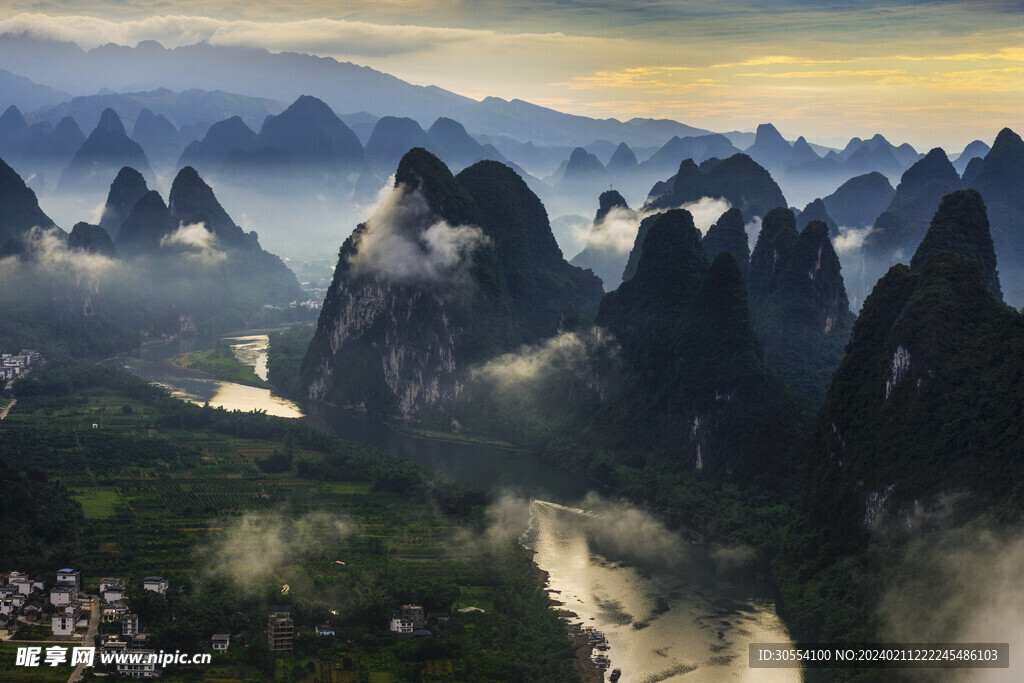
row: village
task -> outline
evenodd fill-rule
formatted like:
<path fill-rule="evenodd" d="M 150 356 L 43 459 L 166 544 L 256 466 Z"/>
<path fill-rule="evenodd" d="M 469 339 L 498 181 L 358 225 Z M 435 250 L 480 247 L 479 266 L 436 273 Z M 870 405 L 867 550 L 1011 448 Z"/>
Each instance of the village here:
<path fill-rule="evenodd" d="M 61 568 L 51 577 L 32 575 L 17 570 L 0 573 L 0 641 L 18 645 L 20 650 L 33 652 L 39 665 L 79 664 L 67 654 L 71 649 L 91 649 L 94 656 L 89 659 L 89 666 L 101 666 L 103 658 L 116 664 L 106 666 L 123 676 L 137 678 L 155 678 L 161 675 L 158 659 L 144 656 L 156 654 L 138 614 L 132 611 L 130 601 L 132 591 L 122 577 L 104 577 L 86 591 L 80 572 L 70 568 Z M 425 629 L 427 621 L 445 625 L 450 619 L 449 612 L 427 612 L 422 605 L 405 604 L 394 610 L 384 632 L 394 637 L 432 637 L 432 632 Z M 277 655 L 293 654 L 296 629 L 288 606 L 271 606 L 265 632 L 268 650 Z M 170 587 L 167 578 L 155 575 L 145 577 L 136 589 L 166 595 Z M 214 633 L 203 644 L 215 653 L 227 653 L 232 641 L 232 634 Z M 319 637 L 334 637 L 334 629 L 326 624 L 318 624 L 313 631 Z M 477 606 L 458 610 L 464 613 L 485 611 Z M 249 640 L 254 634 L 246 632 L 241 634 L 243 642 Z M 117 655 L 144 655 L 140 657 L 117 657 Z"/>
<path fill-rule="evenodd" d="M 130 611 L 125 580 L 117 577 L 100 578 L 93 595 L 84 593 L 81 573 L 70 568 L 58 569 L 52 583 L 41 576 L 28 576 L 25 572 L 13 571 L 0 574 L 0 640 L 31 645 L 79 644 L 85 647 L 99 647 L 100 653 L 132 653 L 146 655 L 154 653 L 137 614 Z M 140 663 L 121 662 L 115 666 L 119 674 L 134 677 L 156 677 L 159 673 L 155 663 L 142 658 Z M 169 583 L 162 576 L 147 576 L 142 581 L 140 589 L 166 595 Z M 42 648 L 50 662 L 57 656 L 66 657 L 67 647 Z M 215 651 L 218 645 L 227 650 L 227 635 L 222 643 L 216 635 L 212 640 Z M 69 663 L 66 658 L 56 663 Z M 99 643 L 94 642 L 99 633 Z"/>
<path fill-rule="evenodd" d="M 4 353 L 0 355 L 0 381 L 5 382 L 9 382 L 28 373 L 34 366 L 43 365 L 44 361 L 40 352 L 28 349 L 22 349 L 18 354 Z"/>

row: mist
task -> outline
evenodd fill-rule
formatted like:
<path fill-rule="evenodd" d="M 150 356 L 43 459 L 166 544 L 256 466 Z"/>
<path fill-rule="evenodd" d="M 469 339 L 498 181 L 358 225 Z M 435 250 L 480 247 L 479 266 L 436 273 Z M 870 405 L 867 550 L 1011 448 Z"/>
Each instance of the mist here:
<path fill-rule="evenodd" d="M 483 531 L 462 539 L 483 549 L 495 551 L 507 546 L 510 541 L 518 540 L 530 547 L 538 513 L 563 515 L 563 522 L 571 522 L 571 528 L 584 536 L 592 550 L 607 559 L 652 568 L 686 571 L 694 560 L 695 546 L 677 530 L 670 529 L 654 515 L 628 502 L 607 498 L 591 490 L 581 501 L 570 506 L 548 501 L 531 499 L 512 491 L 504 491 L 486 510 L 487 526 Z M 719 569 L 725 571 L 741 566 L 752 557 L 752 550 L 740 548 L 715 548 L 710 551 L 711 559 Z"/>
<path fill-rule="evenodd" d="M 227 254 L 219 249 L 217 237 L 207 229 L 203 222 L 180 226 L 173 234 L 163 236 L 160 241 L 160 248 L 178 251 L 191 260 L 207 266 L 214 265 L 223 261 L 227 258 Z"/>
<path fill-rule="evenodd" d="M 752 219 L 745 223 L 744 228 L 748 238 L 748 244 L 751 251 L 752 252 L 755 246 L 762 227 L 762 217 L 758 216 L 754 216 Z"/>
<path fill-rule="evenodd" d="M 40 269 L 50 274 L 64 276 L 70 275 L 76 285 L 96 289 L 103 275 L 113 272 L 119 265 L 118 261 L 105 255 L 74 249 L 69 249 L 65 240 L 57 229 L 53 228 L 44 229 L 37 226 L 32 228 L 25 236 L 27 262 L 22 262 L 16 255 L 0 259 L 0 272 L 11 274 L 16 272 L 20 267 Z"/>
<path fill-rule="evenodd" d="M 855 228 L 844 226 L 839 226 L 840 234 L 832 240 L 834 249 L 838 255 L 842 255 L 850 253 L 854 253 L 860 250 L 866 237 L 874 230 L 873 226 L 862 228 Z"/>
<path fill-rule="evenodd" d="M 471 370 L 471 381 L 488 390 L 494 400 L 506 410 L 534 410 L 541 414 L 547 412 L 543 406 L 550 401 L 575 400 L 585 393 L 603 398 L 618 357 L 618 345 L 613 336 L 601 328 L 594 327 L 583 331 L 561 333 L 536 345 L 525 345 L 516 351 L 500 355 Z"/>
<path fill-rule="evenodd" d="M 628 255 L 634 246 L 640 223 L 650 216 L 662 213 L 668 209 L 645 209 L 635 210 L 625 207 L 616 206 L 609 210 L 602 220 L 592 226 L 581 225 L 573 227 L 578 241 L 585 242 L 586 247 L 622 255 Z M 704 234 L 732 205 L 723 198 L 706 197 L 677 207 L 689 211 L 697 228 Z"/>
<path fill-rule="evenodd" d="M 326 545 L 339 542 L 349 536 L 351 525 L 344 517 L 325 512 L 315 512 L 293 518 L 280 514 L 247 514 L 238 519 L 222 524 L 223 531 L 207 544 L 196 551 L 203 559 L 201 563 L 207 576 L 224 578 L 234 583 L 243 594 L 255 596 L 261 594 L 272 580 L 286 572 L 289 566 L 315 551 L 322 551 Z"/>
<path fill-rule="evenodd" d="M 646 214 L 625 207 L 615 206 L 600 221 L 592 226 L 585 225 L 573 225 L 572 229 L 577 232 L 579 240 L 584 242 L 586 246 L 598 249 L 602 251 L 610 251 L 620 254 L 628 254 L 633 247 L 640 222 Z"/>
<path fill-rule="evenodd" d="M 466 281 L 473 251 L 490 241 L 478 227 L 465 225 L 451 226 L 447 221 L 437 218 L 419 189 L 409 190 L 402 184 L 395 186 L 366 221 L 364 230 L 357 232 L 355 238 L 355 253 L 348 258 L 354 275 L 370 275 L 400 284 L 438 283 L 445 284 L 460 284 Z"/>
<path fill-rule="evenodd" d="M 1017 529 L 1001 535 L 988 531 L 961 528 L 933 536 L 909 546 L 903 572 L 891 582 L 880 603 L 880 616 L 884 624 L 882 632 L 890 642 L 1010 643 L 1010 658 L 1019 658 L 1024 645 L 1024 586 L 1021 582 L 1021 569 L 1024 565 L 1024 531 Z M 1016 681 L 1020 676 L 1019 665 L 1009 669 L 981 669 L 903 670 L 909 679 L 926 681 Z"/>
<path fill-rule="evenodd" d="M 706 234 L 709 228 L 727 211 L 732 208 L 730 203 L 725 198 L 716 198 L 705 196 L 696 201 L 683 204 L 680 208 L 690 211 L 694 224 L 702 234 Z"/>

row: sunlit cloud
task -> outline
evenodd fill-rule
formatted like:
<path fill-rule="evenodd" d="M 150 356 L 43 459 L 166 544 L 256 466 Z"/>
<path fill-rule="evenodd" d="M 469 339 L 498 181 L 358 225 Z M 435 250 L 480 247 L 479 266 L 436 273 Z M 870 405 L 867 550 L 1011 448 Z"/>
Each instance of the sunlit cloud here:
<path fill-rule="evenodd" d="M 808 71 L 773 73 L 745 73 L 737 74 L 738 77 L 771 78 L 785 79 L 816 78 L 889 76 L 907 73 L 902 69 L 875 69 L 871 70 L 844 70 L 822 71 Z"/>
<path fill-rule="evenodd" d="M 567 82 L 557 82 L 550 85 L 566 87 L 572 89 L 603 88 L 629 88 L 658 89 L 671 88 L 688 85 L 684 83 L 675 82 L 671 80 L 678 74 L 682 74 L 696 70 L 691 67 L 674 67 L 659 66 L 655 67 L 635 67 L 612 71 L 598 71 L 588 76 L 578 76 Z M 710 79 L 703 79 L 710 83 Z"/>
<path fill-rule="evenodd" d="M 892 85 L 907 86 L 920 86 L 948 91 L 991 91 L 995 92 L 1024 91 L 1024 67 L 1006 67 L 1008 68 L 961 71 L 915 76 L 904 75 L 887 77 L 884 82 Z"/>
<path fill-rule="evenodd" d="M 0 10 L 0 32 L 19 32 L 75 42 L 87 49 L 109 42 L 127 45 L 153 39 L 170 48 L 206 41 L 211 44 L 313 54 L 373 67 L 418 85 L 435 85 L 479 100 L 487 96 L 517 98 L 570 113 L 604 118 L 667 117 L 710 130 L 750 130 L 763 121 L 786 122 L 788 131 L 818 142 L 880 133 L 924 148 L 943 143 L 956 148 L 975 138 L 992 138 L 992 128 L 1021 127 L 1024 49 L 1017 2 L 874 3 L 773 3 L 767 12 L 763 0 L 743 0 L 726 8 L 695 0 L 634 3 L 526 0 L 512 5 L 486 0 L 471 4 L 428 0 L 355 1 L 339 6 L 326 0 L 304 0 L 288 5 L 231 0 L 213 5 L 191 0 L 155 4 L 147 0 L 74 3 L 69 0 L 15 0 Z"/>
<path fill-rule="evenodd" d="M 550 84 L 572 90 L 609 89 L 640 89 L 647 92 L 664 94 L 681 93 L 697 90 L 719 90 L 730 87 L 720 81 L 709 78 L 692 79 L 685 74 L 693 68 L 685 67 L 638 67 L 615 71 L 600 71 L 587 76 L 579 76 L 567 81 Z M 677 74 L 682 76 L 676 81 Z"/>
<path fill-rule="evenodd" d="M 802 57 L 783 55 L 771 55 L 769 56 L 757 57 L 733 63 L 717 64 L 713 65 L 709 68 L 724 68 L 754 66 L 763 66 L 784 64 L 786 65 L 795 64 L 804 65 L 846 63 L 858 60 L 856 58 L 846 59 L 811 59 Z"/>

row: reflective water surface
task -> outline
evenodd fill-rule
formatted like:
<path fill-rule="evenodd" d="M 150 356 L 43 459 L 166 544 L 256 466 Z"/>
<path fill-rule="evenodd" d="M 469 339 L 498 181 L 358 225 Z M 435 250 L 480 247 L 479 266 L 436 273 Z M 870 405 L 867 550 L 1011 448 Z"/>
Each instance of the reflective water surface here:
<path fill-rule="evenodd" d="M 536 564 L 549 574 L 551 596 L 576 616 L 569 621 L 593 628 L 607 639 L 609 667 L 622 669 L 622 683 L 668 681 L 800 681 L 798 669 L 748 669 L 747 644 L 753 642 L 791 642 L 767 594 L 742 567 L 742 553 L 691 543 L 634 506 L 587 495 L 593 487 L 580 478 L 560 470 L 531 453 L 492 446 L 435 440 L 410 436 L 366 415 L 317 406 L 300 406 L 269 391 L 203 377 L 171 365 L 168 359 L 189 349 L 175 343 L 116 359 L 117 364 L 189 401 L 245 411 L 259 409 L 278 416 L 304 417 L 349 439 L 375 446 L 394 456 L 410 458 L 465 485 L 513 497 L 529 508 L 529 526 L 521 541 L 535 553 Z M 226 338 L 236 356 L 265 378 L 267 335 L 250 335 Z M 200 349 L 216 341 L 188 344 Z"/>

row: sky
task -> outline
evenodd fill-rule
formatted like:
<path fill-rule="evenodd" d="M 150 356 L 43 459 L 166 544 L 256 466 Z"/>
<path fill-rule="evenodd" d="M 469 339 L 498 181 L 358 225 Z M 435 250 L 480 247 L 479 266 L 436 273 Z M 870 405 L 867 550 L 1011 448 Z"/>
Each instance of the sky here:
<path fill-rule="evenodd" d="M 866 138 L 880 132 L 894 143 L 909 142 L 921 151 L 939 145 L 954 153 L 975 138 L 990 142 L 1002 127 L 1024 130 L 1024 5 L 1018 0 L 973 0 L 886 2 L 863 0 L 738 0 L 731 2 L 672 0 L 629 2 L 566 0 L 352 0 L 296 0 L 289 4 L 266 0 L 114 0 L 97 2 L 61 0 L 7 0 L 0 9 L 0 32 L 23 31 L 74 41 L 87 48 L 108 42 L 130 45 L 149 38 L 171 47 L 205 41 L 327 56 L 372 67 L 420 85 L 435 85 L 478 99 L 488 96 L 522 99 L 562 111 L 602 118 L 669 118 L 718 132 L 754 130 L 758 123 L 771 122 L 790 140 L 802 134 L 812 141 L 841 146 L 854 135 Z"/>

